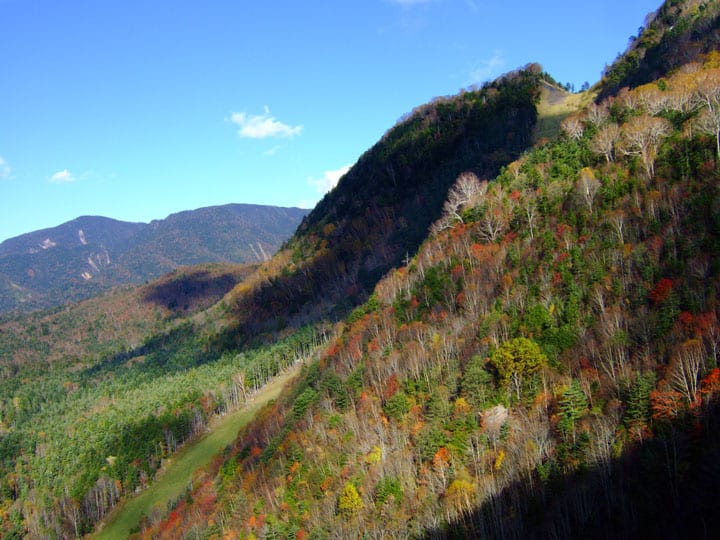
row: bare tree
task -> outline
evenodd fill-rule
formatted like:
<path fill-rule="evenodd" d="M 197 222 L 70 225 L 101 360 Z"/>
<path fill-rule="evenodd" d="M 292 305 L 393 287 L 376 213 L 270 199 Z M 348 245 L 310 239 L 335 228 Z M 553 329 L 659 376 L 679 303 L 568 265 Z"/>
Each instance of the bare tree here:
<path fill-rule="evenodd" d="M 590 142 L 590 149 L 595 153 L 603 155 L 608 163 L 614 161 L 614 156 L 616 145 L 620 138 L 620 129 L 618 125 L 614 123 L 608 123 L 599 128 L 596 134 Z"/>
<path fill-rule="evenodd" d="M 695 125 L 701 133 L 711 135 L 715 138 L 716 146 L 716 155 L 719 161 L 720 159 L 720 107 L 716 107 L 712 109 L 708 108 L 703 110 L 698 116 L 696 120 Z"/>
<path fill-rule="evenodd" d="M 656 115 L 668 107 L 669 97 L 669 93 L 661 91 L 656 83 L 648 83 L 637 88 L 633 91 L 637 94 L 640 103 L 649 114 Z"/>
<path fill-rule="evenodd" d="M 600 343 L 599 363 L 602 370 L 618 389 L 618 382 L 626 370 L 628 359 L 627 347 L 625 342 L 626 328 L 626 315 L 619 306 L 606 307 L 600 315 L 597 325 L 597 331 Z"/>
<path fill-rule="evenodd" d="M 446 213 L 458 221 L 463 222 L 463 219 L 459 212 L 474 200 L 473 199 L 484 191 L 479 180 L 475 174 L 471 172 L 464 172 L 457 178 L 456 182 L 449 191 L 447 200 L 444 206 Z"/>
<path fill-rule="evenodd" d="M 660 191 L 656 190 L 650 190 L 645 195 L 645 207 L 648 214 L 650 218 L 654 220 L 658 218 L 658 210 L 659 204 L 662 200 L 662 195 Z"/>
<path fill-rule="evenodd" d="M 530 231 L 530 235 L 531 239 L 534 239 L 534 231 L 535 223 L 539 215 L 539 214 L 535 198 L 529 196 L 523 199 L 523 209 L 524 215 L 528 225 Z"/>
<path fill-rule="evenodd" d="M 705 363 L 705 351 L 701 340 L 697 339 L 691 339 L 684 342 L 679 348 L 675 356 L 671 374 L 672 385 L 685 396 L 689 404 L 693 403 L 696 397 L 698 390 L 698 386 L 699 374 Z"/>
<path fill-rule="evenodd" d="M 618 239 L 618 242 L 623 246 L 625 238 L 624 234 L 626 221 L 625 213 L 621 208 L 610 213 L 608 217 L 608 221 Z"/>
<path fill-rule="evenodd" d="M 698 120 L 698 126 L 701 130 L 714 136 L 716 140 L 716 151 L 719 160 L 720 158 L 720 68 L 705 69 L 698 73 L 697 82 L 694 94 L 694 102 L 704 109 L 701 114 Z"/>
<path fill-rule="evenodd" d="M 495 243 L 504 232 L 508 225 L 508 219 L 507 210 L 504 206 L 503 194 L 495 185 L 493 190 L 486 194 L 482 217 L 480 218 L 478 226 L 480 236 L 485 242 Z"/>
<path fill-rule="evenodd" d="M 599 105 L 592 103 L 587 109 L 586 117 L 589 123 L 597 127 L 599 127 L 604 124 L 607 119 L 609 115 L 608 105 L 604 102 Z"/>
<path fill-rule="evenodd" d="M 696 74 L 696 84 L 694 92 L 694 101 L 699 106 L 706 107 L 712 109 L 720 106 L 720 68 L 702 70 Z"/>
<path fill-rule="evenodd" d="M 627 155 L 639 155 L 643 164 L 648 178 L 652 178 L 654 174 L 654 164 L 658 149 L 661 143 L 670 131 L 671 127 L 667 120 L 647 115 L 634 117 L 623 126 L 622 132 L 623 138 L 623 152 Z"/>
<path fill-rule="evenodd" d="M 561 123 L 561 128 L 567 135 L 571 139 L 576 140 L 581 138 L 584 132 L 584 127 L 582 122 L 578 116 L 572 115 L 564 119 Z"/>
<path fill-rule="evenodd" d="M 487 188 L 487 182 L 482 183 L 473 172 L 467 171 L 459 175 L 454 186 L 450 189 L 450 194 L 455 196 L 458 200 L 460 205 L 466 205 L 472 202 L 475 197 L 479 195 L 482 195 Z"/>
<path fill-rule="evenodd" d="M 697 107 L 697 103 L 695 97 L 696 77 L 695 72 L 680 72 L 673 76 L 671 80 L 671 87 L 668 93 L 667 106 L 669 109 L 687 113 L 692 111 Z"/>
<path fill-rule="evenodd" d="M 597 179 L 592 169 L 588 167 L 584 167 L 580 172 L 579 180 L 576 185 L 576 192 L 591 214 L 593 213 L 593 205 L 601 185 Z"/>
<path fill-rule="evenodd" d="M 519 180 L 518 179 L 520 175 L 521 167 L 521 162 L 518 160 L 511 162 L 507 167 L 508 172 L 512 175 L 515 180 Z"/>
<path fill-rule="evenodd" d="M 432 232 L 436 233 L 451 227 L 454 223 L 458 222 L 463 223 L 461 211 L 469 205 L 478 202 L 487 189 L 487 181 L 480 182 L 479 178 L 473 173 L 468 171 L 460 174 L 455 183 L 450 189 L 448 193 L 448 197 L 443 207 L 443 215 L 431 228 Z"/>

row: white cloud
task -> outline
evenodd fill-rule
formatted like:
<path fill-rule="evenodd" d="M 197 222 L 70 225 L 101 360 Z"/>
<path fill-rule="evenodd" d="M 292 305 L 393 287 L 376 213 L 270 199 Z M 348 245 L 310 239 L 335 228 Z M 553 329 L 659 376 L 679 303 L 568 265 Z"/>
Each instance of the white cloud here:
<path fill-rule="evenodd" d="M 0 179 L 9 179 L 11 175 L 11 169 L 9 165 L 1 155 L 0 158 Z"/>
<path fill-rule="evenodd" d="M 322 178 L 318 179 L 309 178 L 308 181 L 311 185 L 314 185 L 318 193 L 325 194 L 336 186 L 341 177 L 347 173 L 350 169 L 352 165 L 347 165 L 335 170 L 325 171 Z"/>
<path fill-rule="evenodd" d="M 74 182 L 76 179 L 72 173 L 66 169 L 55 173 L 50 177 L 50 181 L 54 183 L 67 183 Z"/>
<path fill-rule="evenodd" d="M 505 64 L 505 60 L 501 51 L 495 51 L 490 58 L 482 60 L 471 70 L 470 75 L 471 83 L 483 83 L 489 80 L 491 80 L 502 74 Z"/>
<path fill-rule="evenodd" d="M 303 125 L 292 126 L 281 122 L 271 115 L 268 107 L 266 106 L 263 114 L 255 115 L 250 115 L 244 112 L 236 112 L 231 115 L 230 121 L 239 126 L 239 135 L 245 138 L 262 139 L 271 137 L 282 138 L 289 138 L 298 135 L 302 132 Z"/>

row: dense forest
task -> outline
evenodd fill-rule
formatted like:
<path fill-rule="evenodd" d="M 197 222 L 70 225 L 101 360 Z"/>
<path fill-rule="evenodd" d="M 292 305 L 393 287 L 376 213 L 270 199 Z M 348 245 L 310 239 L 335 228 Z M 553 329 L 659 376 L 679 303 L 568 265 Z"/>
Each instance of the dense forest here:
<path fill-rule="evenodd" d="M 403 536 L 575 537 L 579 535 L 606 537 L 709 535 L 718 526 L 715 508 L 716 400 L 720 391 L 718 304 L 718 125 L 711 119 L 720 106 L 720 58 L 715 52 L 654 83 L 618 93 L 564 120 L 562 135 L 510 164 L 491 183 L 465 173 L 450 190 L 445 210 L 415 257 L 380 281 L 369 301 L 351 315 L 343 330 L 273 411 L 239 437 L 233 450 L 192 494 L 193 503 L 182 502 L 165 521 L 147 529 L 145 536 L 172 538 L 198 524 L 197 513 L 203 511 L 205 535 L 285 537 L 354 537 L 360 529 L 370 537 Z"/>
<path fill-rule="evenodd" d="M 448 189 L 461 171 L 472 170 L 478 174 L 492 176 L 529 146 L 537 115 L 536 105 L 540 95 L 540 82 L 544 76 L 537 65 L 532 65 L 479 88 L 466 90 L 457 95 L 436 99 L 412 112 L 386 133 L 380 141 L 363 155 L 338 184 L 301 223 L 296 234 L 264 270 L 261 280 L 240 285 L 231 301 L 231 331 L 242 340 L 324 319 L 336 320 L 345 316 L 357 305 L 365 301 L 380 278 L 409 254 L 414 253 L 427 234 L 427 228 L 439 215 Z"/>
<path fill-rule="evenodd" d="M 72 306 L 21 316 L 7 316 L 0 323 L 0 349 L 6 362 L 0 388 L 3 433 L 0 439 L 1 492 L 5 536 L 57 537 L 85 535 L 124 496 L 129 496 L 149 483 L 164 461 L 185 442 L 205 433 L 211 417 L 240 408 L 256 388 L 299 361 L 308 361 L 331 333 L 331 325 L 367 297 L 378 279 L 405 254 L 415 252 L 430 223 L 440 214 L 445 194 L 458 172 L 468 166 L 494 174 L 529 144 L 543 75 L 535 65 L 482 87 L 438 100 L 415 111 L 386 134 L 385 138 L 369 151 L 323 203 L 327 210 L 315 211 L 275 257 L 255 267 L 210 266 L 182 269 L 144 287 L 119 289 L 110 294 Z M 352 185 L 374 170 L 381 171 L 373 181 L 376 189 L 362 191 Z M 418 183 L 406 158 L 411 155 L 424 176 Z M 349 188 L 356 210 L 344 209 Z M 404 166 L 393 173 L 394 162 Z"/>
<path fill-rule="evenodd" d="M 0 515 L 3 538 L 70 538 L 89 534 L 118 501 L 142 489 L 177 448 L 206 431 L 212 417 L 243 406 L 252 392 L 292 365 L 299 371 L 278 400 L 263 409 L 164 512 L 149 513 L 132 535 L 137 538 L 358 538 L 441 538 L 445 537 L 556 538 L 714 537 L 718 531 L 720 355 L 720 189 L 720 62 L 715 31 L 720 7 L 716 2 L 668 0 L 599 83 L 581 97 L 567 94 L 535 64 L 490 83 L 419 107 L 386 133 L 307 217 L 275 257 L 255 268 L 186 270 L 154 283 L 58 310 L 0 321 L 3 370 L 0 380 Z M 34 339 L 32 348 L 22 347 L 23 335 Z"/>

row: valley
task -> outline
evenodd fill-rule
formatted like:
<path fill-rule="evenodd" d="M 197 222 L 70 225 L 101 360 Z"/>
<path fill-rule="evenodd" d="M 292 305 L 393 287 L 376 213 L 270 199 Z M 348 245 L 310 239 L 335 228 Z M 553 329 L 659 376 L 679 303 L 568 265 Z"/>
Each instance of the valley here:
<path fill-rule="evenodd" d="M 400 538 L 706 538 L 720 530 L 718 507 L 720 435 L 720 2 L 674 0 L 664 2 L 593 87 L 572 94 L 534 62 L 484 84 L 421 104 L 388 129 L 307 215 L 302 215 L 269 256 L 244 264 L 216 262 L 180 266 L 143 284 L 120 285 L 85 300 L 27 313 L 13 312 L 0 318 L 0 534 L 5 538 L 259 539 Z M 124 268 L 155 268 L 180 249 L 167 239 L 184 236 L 176 228 L 137 245 Z M 62 237 L 42 233 L 30 240 L 44 254 L 62 247 Z M 228 247 L 234 226 L 218 225 L 215 254 Z M 94 241 L 85 225 L 81 236 L 70 226 L 73 247 L 84 250 Z M 212 241 L 183 242 L 191 256 Z"/>

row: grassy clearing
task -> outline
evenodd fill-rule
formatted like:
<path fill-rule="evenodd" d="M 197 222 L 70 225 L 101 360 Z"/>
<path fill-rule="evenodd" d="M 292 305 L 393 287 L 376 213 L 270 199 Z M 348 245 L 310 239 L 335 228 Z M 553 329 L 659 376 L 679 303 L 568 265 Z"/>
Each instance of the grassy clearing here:
<path fill-rule="evenodd" d="M 533 137 L 536 142 L 544 138 L 551 138 L 557 135 L 560 131 L 560 122 L 570 114 L 590 104 L 595 97 L 595 93 L 590 91 L 574 94 L 546 83 L 547 84 L 543 84 L 541 101 L 538 105 L 538 120 Z"/>
<path fill-rule="evenodd" d="M 164 515 L 169 501 L 175 500 L 185 492 L 195 470 L 206 465 L 216 455 L 235 439 L 239 430 L 250 421 L 259 409 L 272 400 L 278 397 L 285 384 L 297 372 L 297 368 L 277 377 L 263 388 L 245 408 L 218 419 L 206 436 L 180 450 L 168 463 L 149 487 L 136 496 L 120 504 L 101 525 L 102 529 L 93 534 L 90 538 L 112 540 L 127 538 L 130 533 L 139 523 L 143 515 L 149 515 L 155 507 Z"/>

